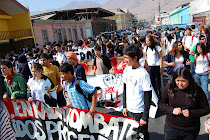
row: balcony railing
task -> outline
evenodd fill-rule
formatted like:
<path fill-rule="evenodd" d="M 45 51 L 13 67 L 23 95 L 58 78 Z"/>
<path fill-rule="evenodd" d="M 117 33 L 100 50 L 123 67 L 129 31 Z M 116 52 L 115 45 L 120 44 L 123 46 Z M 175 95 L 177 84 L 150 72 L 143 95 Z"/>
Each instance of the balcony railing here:
<path fill-rule="evenodd" d="M 32 36 L 32 34 L 31 29 L 21 29 L 23 30 L 8 31 L 0 31 L 0 40 L 1 40 L 16 39 L 26 37 Z"/>

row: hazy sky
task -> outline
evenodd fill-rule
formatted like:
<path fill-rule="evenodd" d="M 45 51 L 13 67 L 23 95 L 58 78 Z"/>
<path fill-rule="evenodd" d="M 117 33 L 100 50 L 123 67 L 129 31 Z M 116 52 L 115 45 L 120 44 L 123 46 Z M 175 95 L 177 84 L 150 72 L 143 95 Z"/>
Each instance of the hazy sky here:
<path fill-rule="evenodd" d="M 38 11 L 42 11 L 50 9 L 55 9 L 60 8 L 71 2 L 76 1 L 85 1 L 83 0 L 16 0 L 20 3 L 26 7 L 29 7 L 30 12 Z M 104 4 L 107 0 L 88 0 L 91 1 L 96 2 L 100 4 Z"/>

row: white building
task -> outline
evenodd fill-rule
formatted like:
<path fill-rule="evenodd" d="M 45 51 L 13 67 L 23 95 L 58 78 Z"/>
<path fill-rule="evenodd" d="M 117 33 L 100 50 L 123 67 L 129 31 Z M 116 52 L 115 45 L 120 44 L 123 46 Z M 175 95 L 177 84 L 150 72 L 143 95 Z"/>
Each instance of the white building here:
<path fill-rule="evenodd" d="M 155 24 L 158 25 L 169 25 L 170 23 L 170 17 L 168 13 L 164 12 L 165 13 L 160 13 L 160 17 L 158 13 L 155 15 Z"/>
<path fill-rule="evenodd" d="M 210 24 L 210 0 L 195 0 L 191 2 L 190 1 L 190 6 L 191 18 L 191 22 L 202 22 L 207 25 Z"/>

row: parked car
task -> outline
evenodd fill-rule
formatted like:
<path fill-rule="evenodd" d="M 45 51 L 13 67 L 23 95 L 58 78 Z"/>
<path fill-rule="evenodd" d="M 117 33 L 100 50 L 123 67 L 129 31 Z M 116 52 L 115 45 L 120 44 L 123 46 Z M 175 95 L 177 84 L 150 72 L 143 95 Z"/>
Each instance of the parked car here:
<path fill-rule="evenodd" d="M 191 25 L 195 25 L 195 31 L 199 31 L 199 26 L 204 23 L 200 22 L 193 22 L 191 23 L 187 23 L 187 24 L 190 28 Z"/>
<path fill-rule="evenodd" d="M 176 29 L 174 28 L 177 27 L 181 29 L 179 30 L 185 30 L 190 27 L 190 26 L 184 23 L 182 24 L 175 24 L 172 26 L 172 30 Z"/>

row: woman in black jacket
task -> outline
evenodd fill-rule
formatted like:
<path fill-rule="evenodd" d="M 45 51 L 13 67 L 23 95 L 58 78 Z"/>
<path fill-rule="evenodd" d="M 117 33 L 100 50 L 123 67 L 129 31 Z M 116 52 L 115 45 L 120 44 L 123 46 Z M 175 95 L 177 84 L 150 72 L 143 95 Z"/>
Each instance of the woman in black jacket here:
<path fill-rule="evenodd" d="M 200 117 L 201 117 L 210 113 L 210 110 L 208 102 L 204 92 L 203 91 L 196 83 L 189 69 L 184 67 L 179 68 L 175 71 L 172 81 L 167 85 L 163 91 L 161 96 L 161 100 L 159 102 L 159 109 L 166 112 L 166 122 L 164 132 L 165 140 L 196 140 L 197 135 L 199 134 L 200 128 Z"/>
<path fill-rule="evenodd" d="M 172 49 L 165 57 L 163 62 L 167 65 L 167 74 L 168 74 L 170 79 L 172 79 L 173 75 L 177 68 L 178 69 L 180 67 L 188 66 L 186 67 L 190 68 L 189 66 L 191 62 L 190 62 L 189 58 L 189 54 L 185 51 L 184 50 L 184 46 L 183 48 L 182 43 L 177 41 L 177 42 L 174 43 Z"/>

